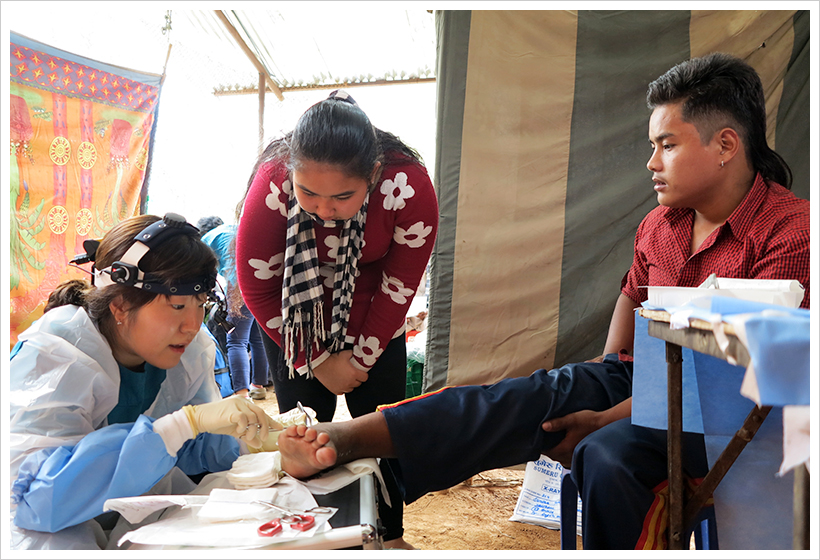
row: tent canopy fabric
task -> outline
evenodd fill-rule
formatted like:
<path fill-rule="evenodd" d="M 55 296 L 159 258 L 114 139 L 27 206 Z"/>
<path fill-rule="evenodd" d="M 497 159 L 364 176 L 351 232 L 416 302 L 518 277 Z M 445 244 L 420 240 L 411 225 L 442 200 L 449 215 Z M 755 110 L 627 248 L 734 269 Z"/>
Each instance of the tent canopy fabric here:
<path fill-rule="evenodd" d="M 601 353 L 622 278 L 631 264 L 634 235 L 641 220 L 657 204 L 646 162 L 651 154 L 647 137 L 649 113 L 645 101 L 647 84 L 684 59 L 719 51 L 745 58 L 761 75 L 767 104 L 769 144 L 785 158 L 794 173 L 793 193 L 809 198 L 809 13 L 804 11 L 448 11 L 436 13 L 438 44 L 438 131 L 435 175 L 441 215 L 437 244 L 431 260 L 429 328 L 423 389 L 434 390 L 446 385 L 491 383 L 504 378 L 528 375 L 535 370 L 593 358 Z"/>

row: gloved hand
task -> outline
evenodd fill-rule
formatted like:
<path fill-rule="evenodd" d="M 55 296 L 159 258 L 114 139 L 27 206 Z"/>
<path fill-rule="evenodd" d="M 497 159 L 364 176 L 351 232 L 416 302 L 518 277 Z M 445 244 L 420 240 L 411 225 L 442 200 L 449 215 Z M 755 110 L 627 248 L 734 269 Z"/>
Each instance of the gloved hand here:
<path fill-rule="evenodd" d="M 280 413 L 271 419 L 280 425 L 280 428 L 274 428 L 269 431 L 267 439 L 263 440 L 261 447 L 248 446 L 250 452 L 253 453 L 279 451 L 278 440 L 279 434 L 287 427 L 293 425 L 307 425 L 307 420 L 306 415 L 310 416 L 312 425 L 316 423 L 316 413 L 311 407 L 305 407 L 305 413 L 296 408 L 284 413 Z"/>
<path fill-rule="evenodd" d="M 267 438 L 262 441 L 260 446 L 256 447 L 249 444 L 248 449 L 250 453 L 271 452 L 279 450 L 278 441 L 278 437 L 282 430 L 278 430 L 274 431 L 269 431 Z"/>
<path fill-rule="evenodd" d="M 187 405 L 182 408 L 190 423 L 195 436 L 201 432 L 228 435 L 244 440 L 249 446 L 259 447 L 267 440 L 269 430 L 283 430 L 282 426 L 267 415 L 263 409 L 241 397 L 229 397 L 219 401 L 198 405 Z"/>

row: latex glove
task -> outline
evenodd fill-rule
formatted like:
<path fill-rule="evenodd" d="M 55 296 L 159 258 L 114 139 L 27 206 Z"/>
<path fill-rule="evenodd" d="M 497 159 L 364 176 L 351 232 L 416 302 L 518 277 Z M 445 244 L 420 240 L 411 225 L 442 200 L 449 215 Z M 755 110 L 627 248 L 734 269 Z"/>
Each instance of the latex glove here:
<path fill-rule="evenodd" d="M 267 415 L 263 409 L 242 397 L 228 397 L 220 401 L 199 405 L 186 405 L 182 409 L 186 414 L 195 436 L 201 432 L 228 435 L 241 439 L 251 446 L 261 446 L 263 442 L 267 440 L 270 430 L 283 430 L 282 426 Z"/>
<path fill-rule="evenodd" d="M 333 354 L 321 364 L 313 369 L 314 376 L 330 391 L 337 395 L 348 393 L 363 383 L 368 379 L 368 372 L 357 369 L 350 361 L 353 354 L 352 350 L 347 350 Z"/>
<path fill-rule="evenodd" d="M 261 447 L 253 447 L 249 445 L 248 448 L 251 453 L 268 452 L 279 451 L 278 440 L 279 434 L 286 428 L 293 425 L 300 425 L 307 426 L 307 421 L 306 414 L 311 416 L 312 424 L 316 424 L 316 413 L 311 407 L 305 407 L 305 413 L 302 413 L 297 407 L 287 412 L 272 417 L 274 421 L 280 424 L 282 428 L 269 431 L 267 439 L 263 441 Z"/>

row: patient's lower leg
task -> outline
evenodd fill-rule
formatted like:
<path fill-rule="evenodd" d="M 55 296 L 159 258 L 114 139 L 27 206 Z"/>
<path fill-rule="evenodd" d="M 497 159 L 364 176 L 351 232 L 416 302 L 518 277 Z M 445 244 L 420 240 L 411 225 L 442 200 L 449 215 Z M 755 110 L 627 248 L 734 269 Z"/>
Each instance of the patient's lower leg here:
<path fill-rule="evenodd" d="M 339 422 L 321 423 L 311 428 L 303 426 L 290 426 L 278 436 L 278 444 L 282 459 L 282 469 L 295 478 L 305 478 L 329 467 L 350 462 L 362 458 L 395 458 L 395 451 L 385 419 L 380 412 L 374 412 L 351 420 Z"/>

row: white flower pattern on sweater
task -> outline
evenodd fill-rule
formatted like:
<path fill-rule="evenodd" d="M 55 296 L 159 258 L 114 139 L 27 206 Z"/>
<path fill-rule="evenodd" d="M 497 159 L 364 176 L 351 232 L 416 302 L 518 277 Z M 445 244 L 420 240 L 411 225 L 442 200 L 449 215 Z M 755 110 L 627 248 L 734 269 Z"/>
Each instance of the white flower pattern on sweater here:
<path fill-rule="evenodd" d="M 335 275 L 335 266 L 329 264 L 320 266 L 319 273 L 324 279 L 323 283 L 326 288 L 333 289 L 334 285 Z"/>
<path fill-rule="evenodd" d="M 269 329 L 276 330 L 281 334 L 283 324 L 283 320 L 281 315 L 279 316 L 274 316 L 267 322 L 265 326 Z"/>
<path fill-rule="evenodd" d="M 408 178 L 404 172 L 398 172 L 393 180 L 384 180 L 380 188 L 381 193 L 385 195 L 383 203 L 385 210 L 399 210 L 405 208 L 406 200 L 414 196 L 416 190 L 407 182 Z"/>
<path fill-rule="evenodd" d="M 426 238 L 432 231 L 432 226 L 425 226 L 423 222 L 419 221 L 406 230 L 397 225 L 395 228 L 395 232 L 393 237 L 396 242 L 401 244 L 405 244 L 412 248 L 417 248 L 423 246 Z"/>
<path fill-rule="evenodd" d="M 287 218 L 287 201 L 291 188 L 291 184 L 290 180 L 283 181 L 281 190 L 272 180 L 269 184 L 271 193 L 266 196 L 265 201 L 266 205 L 272 210 L 280 212 L 283 217 Z M 284 194 L 284 200 L 280 194 Z"/>
<path fill-rule="evenodd" d="M 255 269 L 254 276 L 262 280 L 266 280 L 274 277 L 275 276 L 282 276 L 284 271 L 284 253 L 279 253 L 266 261 L 261 259 L 249 259 L 248 264 Z"/>
<path fill-rule="evenodd" d="M 324 242 L 328 249 L 328 258 L 333 261 L 337 259 L 339 247 L 340 239 L 338 236 L 332 235 L 328 235 Z"/>
<path fill-rule="evenodd" d="M 400 279 L 393 277 L 389 277 L 383 272 L 383 280 L 381 288 L 383 292 L 390 296 L 393 301 L 401 305 L 405 304 L 410 296 L 411 296 L 415 293 L 415 289 L 406 288 Z"/>
<path fill-rule="evenodd" d="M 383 352 L 383 348 L 380 347 L 378 338 L 374 336 L 369 337 L 366 339 L 360 335 L 358 342 L 354 348 L 353 352 L 356 357 L 361 359 L 368 368 L 373 366 Z"/>

